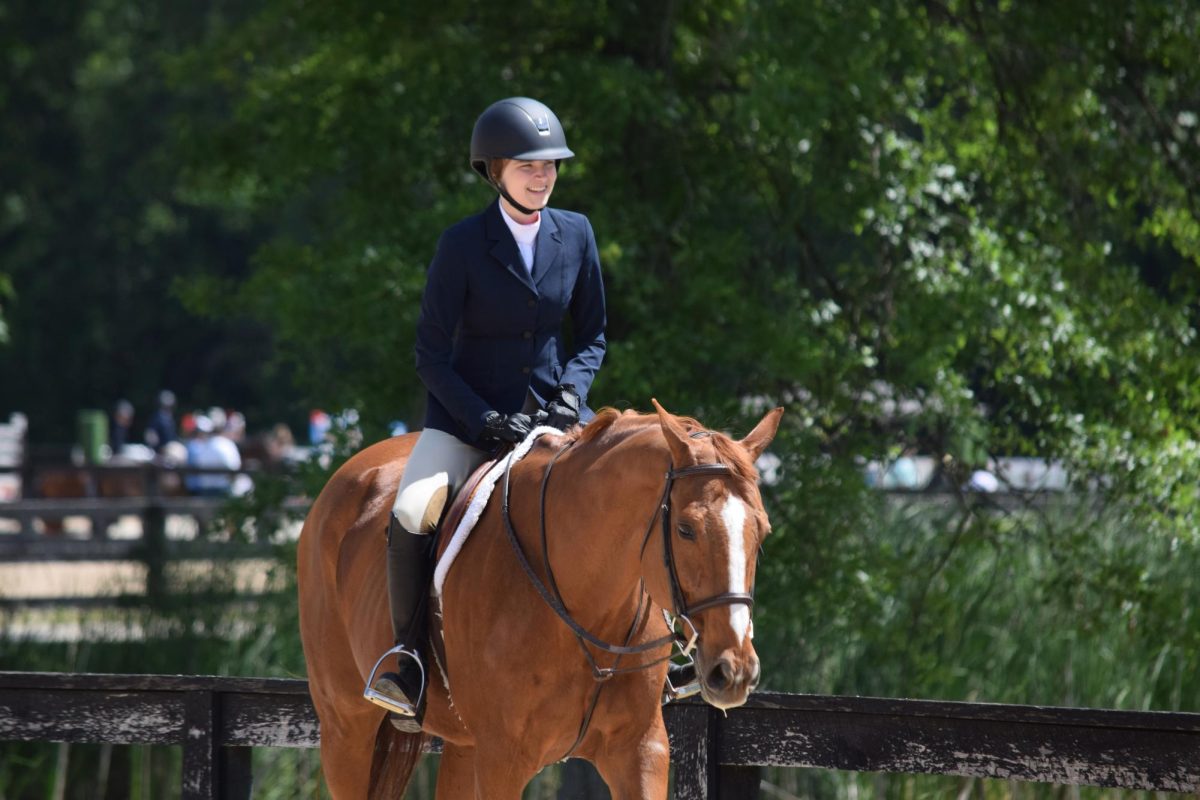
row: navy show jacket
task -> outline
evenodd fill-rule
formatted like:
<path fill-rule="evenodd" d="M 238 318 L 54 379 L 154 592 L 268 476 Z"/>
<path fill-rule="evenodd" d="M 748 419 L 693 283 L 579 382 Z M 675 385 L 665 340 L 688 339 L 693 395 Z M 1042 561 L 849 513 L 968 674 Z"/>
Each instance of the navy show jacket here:
<path fill-rule="evenodd" d="M 587 218 L 579 213 L 547 208 L 542 210 L 531 277 L 513 236 L 502 217 L 498 199 L 480 213 L 460 221 L 443 232 L 428 271 L 416 333 L 416 368 L 429 393 L 424 426 L 451 433 L 466 443 L 481 447 L 482 417 L 489 409 L 507 414 L 522 410 L 529 392 L 543 406 L 557 384 L 573 384 L 581 399 L 581 420 L 586 422 L 594 415 L 586 405 L 587 394 L 604 356 L 606 316 L 604 291 L 594 234 Z M 567 314 L 573 323 L 570 354 L 562 336 Z"/>

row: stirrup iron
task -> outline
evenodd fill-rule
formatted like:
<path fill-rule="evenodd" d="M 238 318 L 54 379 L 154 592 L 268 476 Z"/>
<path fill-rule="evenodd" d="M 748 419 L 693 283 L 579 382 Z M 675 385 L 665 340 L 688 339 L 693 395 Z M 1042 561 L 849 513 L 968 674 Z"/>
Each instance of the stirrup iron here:
<path fill-rule="evenodd" d="M 426 672 L 418 652 L 414 649 L 399 644 L 385 652 L 376 663 L 363 690 L 363 697 L 370 702 L 387 710 L 402 716 L 415 717 L 420 706 L 426 689 Z M 420 687 L 416 698 L 409 698 L 411 705 L 404 705 L 389 696 L 378 691 L 374 687 L 380 668 L 388 657 L 393 655 L 406 657 L 414 661 L 420 671 L 421 679 Z"/>

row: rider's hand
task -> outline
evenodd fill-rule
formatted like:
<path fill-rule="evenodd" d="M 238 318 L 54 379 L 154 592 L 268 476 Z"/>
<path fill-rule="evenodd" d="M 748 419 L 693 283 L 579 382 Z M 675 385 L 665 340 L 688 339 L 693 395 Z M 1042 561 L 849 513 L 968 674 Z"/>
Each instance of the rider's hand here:
<path fill-rule="evenodd" d="M 555 387 L 555 393 L 547 404 L 546 409 L 548 416 L 546 424 L 559 430 L 565 430 L 579 422 L 580 398 L 572 384 L 563 384 Z"/>
<path fill-rule="evenodd" d="M 484 438 L 512 444 L 517 444 L 523 441 L 532 429 L 532 422 L 529 416 L 522 413 L 505 415 L 495 411 L 489 411 L 483 417 L 484 427 L 483 434 Z"/>

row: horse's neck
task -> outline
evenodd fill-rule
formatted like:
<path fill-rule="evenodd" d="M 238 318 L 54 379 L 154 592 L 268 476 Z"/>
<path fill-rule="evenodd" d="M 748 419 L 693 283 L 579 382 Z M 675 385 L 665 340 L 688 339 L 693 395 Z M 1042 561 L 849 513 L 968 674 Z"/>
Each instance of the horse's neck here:
<path fill-rule="evenodd" d="M 547 505 L 551 560 L 556 573 L 570 569 L 572 577 L 569 588 L 562 579 L 558 580 L 570 608 L 580 608 L 602 617 L 626 614 L 625 606 L 640 599 L 641 547 L 646 529 L 655 517 L 669 457 L 664 449 L 646 445 L 647 437 L 628 436 L 611 447 L 599 448 L 583 442 L 560 460 L 551 479 L 552 493 Z"/>

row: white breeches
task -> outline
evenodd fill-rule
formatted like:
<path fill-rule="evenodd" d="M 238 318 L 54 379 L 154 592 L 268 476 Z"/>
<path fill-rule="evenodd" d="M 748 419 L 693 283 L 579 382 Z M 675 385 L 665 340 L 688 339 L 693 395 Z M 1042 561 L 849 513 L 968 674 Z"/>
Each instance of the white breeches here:
<path fill-rule="evenodd" d="M 421 431 L 419 438 L 410 455 L 396 496 L 393 511 L 402 527 L 411 533 L 426 534 L 433 532 L 449 498 L 462 487 L 473 471 L 489 457 L 487 453 L 462 442 L 451 434 L 428 428 Z"/>

